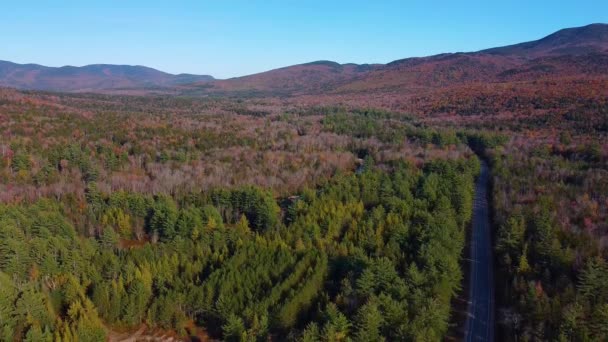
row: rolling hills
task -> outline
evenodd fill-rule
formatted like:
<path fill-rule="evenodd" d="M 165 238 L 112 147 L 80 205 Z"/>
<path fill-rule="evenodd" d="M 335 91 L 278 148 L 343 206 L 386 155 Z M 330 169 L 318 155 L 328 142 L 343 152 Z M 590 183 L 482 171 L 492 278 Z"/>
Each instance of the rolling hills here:
<path fill-rule="evenodd" d="M 67 66 L 56 68 L 33 64 L 18 64 L 0 60 L 0 85 L 12 88 L 76 92 L 92 92 L 113 89 L 153 88 L 166 87 L 197 82 L 207 82 L 213 80 L 212 76 L 184 74 L 174 75 L 151 68 L 142 66 L 136 66 L 101 64 L 89 65 L 81 67 Z"/>

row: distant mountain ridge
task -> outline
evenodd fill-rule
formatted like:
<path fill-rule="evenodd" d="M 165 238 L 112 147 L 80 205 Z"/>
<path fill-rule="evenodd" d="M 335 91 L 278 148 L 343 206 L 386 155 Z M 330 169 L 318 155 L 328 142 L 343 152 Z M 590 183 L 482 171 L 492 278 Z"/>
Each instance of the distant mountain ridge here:
<path fill-rule="evenodd" d="M 143 66 L 100 64 L 87 65 L 82 67 L 67 66 L 59 67 L 48 67 L 36 64 L 19 64 L 0 60 L 0 86 L 4 86 L 22 89 L 30 89 L 77 92 L 113 89 L 168 87 L 191 83 L 213 81 L 214 77 L 207 75 L 198 75 L 184 74 L 174 75 L 151 68 Z"/>
<path fill-rule="evenodd" d="M 563 29 L 538 40 L 524 43 L 472 52 L 460 53 L 446 53 L 432 56 L 407 58 L 384 64 L 339 64 L 335 62 L 321 61 L 291 66 L 227 80 L 220 80 L 204 84 L 194 85 L 190 90 L 198 89 L 205 93 L 285 95 L 290 96 L 304 94 L 339 94 L 381 92 L 416 93 L 427 90 L 479 82 L 499 82 L 528 81 L 549 77 L 576 77 L 607 74 L 608 70 L 608 24 L 592 24 L 582 27 Z"/>
<path fill-rule="evenodd" d="M 549 78 L 608 77 L 608 24 L 592 24 L 581 27 L 563 29 L 538 40 L 473 52 L 457 53 L 446 53 L 432 56 L 401 59 L 385 64 L 342 64 L 324 60 L 285 67 L 251 75 L 221 80 L 206 75 L 170 74 L 142 66 L 102 65 L 53 68 L 32 64 L 18 64 L 0 61 L 0 86 L 30 89 L 77 92 L 81 91 L 123 93 L 136 89 L 143 93 L 151 91 L 190 95 L 269 96 L 285 96 L 366 93 L 386 93 L 413 94 L 436 89 L 476 83 L 527 82 Z"/>
<path fill-rule="evenodd" d="M 562 29 L 541 39 L 533 41 L 501 47 L 488 49 L 479 52 L 482 53 L 501 55 L 514 55 L 522 57 L 534 58 L 565 54 L 574 55 L 579 55 L 591 53 L 608 53 L 608 25 L 604 24 L 591 24 L 582 27 Z"/>
<path fill-rule="evenodd" d="M 367 73 L 380 67 L 382 65 L 366 64 L 341 64 L 331 61 L 317 61 L 280 68 L 257 74 L 211 82 L 201 86 L 212 92 L 218 92 L 255 95 L 260 94 L 289 95 L 328 91 L 342 83 Z"/>

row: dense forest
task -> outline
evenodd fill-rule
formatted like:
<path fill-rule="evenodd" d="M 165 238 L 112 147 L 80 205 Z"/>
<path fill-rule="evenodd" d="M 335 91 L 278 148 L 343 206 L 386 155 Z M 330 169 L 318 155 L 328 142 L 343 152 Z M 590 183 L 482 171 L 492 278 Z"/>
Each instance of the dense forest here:
<path fill-rule="evenodd" d="M 608 265 L 606 261 L 606 235 L 608 231 L 608 167 L 606 155 L 597 142 L 590 139 L 586 143 L 583 137 L 574 138 L 563 132 L 559 137 L 538 137 L 538 145 L 530 146 L 530 142 L 513 141 L 512 146 L 496 151 L 492 158 L 495 175 L 494 191 L 495 217 L 497 226 L 496 247 L 498 265 L 503 272 L 497 283 L 504 295 L 503 322 L 506 330 L 527 339 L 546 340 L 605 340 L 608 336 Z"/>
<path fill-rule="evenodd" d="M 462 285 L 461 258 L 472 211 L 474 181 L 480 162 L 468 146 L 477 140 L 472 133 L 424 127 L 403 116 L 377 110 L 350 110 L 340 107 L 293 109 L 276 114 L 249 105 L 217 100 L 188 102 L 181 107 L 178 100 L 156 99 L 161 104 L 168 100 L 174 110 L 198 108 L 195 112 L 172 117 L 146 107 L 154 101 L 138 103 L 138 98 L 77 95 L 62 99 L 33 94 L 17 99 L 8 94 L 2 108 L 2 203 L 0 207 L 0 339 L 36 341 L 101 341 L 120 331 L 134 331 L 143 325 L 177 337 L 200 336 L 232 341 L 292 340 L 319 341 L 441 340 L 447 333 L 452 312 L 451 301 Z M 222 160 L 221 178 L 208 171 L 207 164 Z M 280 166 L 281 174 L 272 172 L 277 160 L 291 166 Z M 241 123 L 244 131 L 234 131 L 233 123 Z M 87 107 L 79 101 L 105 103 Z M 346 160 L 332 165 L 334 158 Z M 311 137 L 328 145 L 311 142 Z"/>
<path fill-rule="evenodd" d="M 497 322 L 501 339 L 512 341 L 602 341 L 608 338 L 607 246 L 608 238 L 608 142 L 604 118 L 608 110 L 601 100 L 593 103 L 580 103 L 578 108 L 565 107 L 540 115 L 454 118 L 453 122 L 441 125 L 450 127 L 456 121 L 472 129 L 485 130 L 499 130 L 507 140 L 495 141 L 482 141 L 474 146 L 491 164 L 493 195 L 494 246 L 496 260 Z"/>
<path fill-rule="evenodd" d="M 498 330 L 504 340 L 605 340 L 608 336 L 608 254 L 608 148 L 605 125 L 606 106 L 579 102 L 579 108 L 528 116 L 471 115 L 465 111 L 443 116 L 420 116 L 345 104 L 320 106 L 264 99 L 189 98 L 51 94 L 1 90 L 0 103 L 0 340 L 106 340 L 142 331 L 185 339 L 326 341 L 443 340 L 455 325 L 454 298 L 463 294 L 466 238 L 472 211 L 473 185 L 480 166 L 477 155 L 487 160 L 491 168 Z"/>
<path fill-rule="evenodd" d="M 337 176 L 318 189 L 305 189 L 282 209 L 268 192 L 254 187 L 185 194 L 176 199 L 164 195 L 152 196 L 123 192 L 108 194 L 88 193 L 85 214 L 100 229 L 92 238 L 82 238 L 74 226 L 71 209 L 54 200 L 42 199 L 27 205 L 3 205 L 0 212 L 3 297 L 2 327 L 3 339 L 21 338 L 34 341 L 54 338 L 87 340 L 104 339 L 103 322 L 115 326 L 134 326 L 143 322 L 186 334 L 189 322 L 193 321 L 228 340 L 258 340 L 270 335 L 287 336 L 304 340 L 368 340 L 439 339 L 446 333 L 451 298 L 459 287 L 462 276 L 458 260 L 464 244 L 464 229 L 471 215 L 473 178 L 479 167 L 477 159 L 466 160 L 429 162 L 421 170 L 402 164 L 391 165 L 389 170 L 381 171 L 368 160 L 362 172 Z M 134 239 L 134 225 L 141 224 L 151 242 L 132 248 L 123 247 Z"/>

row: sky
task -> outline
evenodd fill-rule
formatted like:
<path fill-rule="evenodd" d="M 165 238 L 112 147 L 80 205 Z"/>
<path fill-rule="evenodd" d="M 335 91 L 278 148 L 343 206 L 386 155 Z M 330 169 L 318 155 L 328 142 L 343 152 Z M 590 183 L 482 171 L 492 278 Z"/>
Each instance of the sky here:
<path fill-rule="evenodd" d="M 2 7 L 0 11 L 0 59 L 20 63 L 35 63 L 50 66 L 74 65 L 79 66 L 98 63 L 144 65 L 172 73 L 210 74 L 218 78 L 241 76 L 290 65 L 320 60 L 330 60 L 342 63 L 386 63 L 397 59 L 448 52 L 472 51 L 538 39 L 560 29 L 608 21 L 608 1 L 527 0 L 491 1 L 381 1 L 253 0 L 245 1 L 218 0 L 179 1 L 126 0 L 120 1 L 36 1 L 0 0 Z"/>

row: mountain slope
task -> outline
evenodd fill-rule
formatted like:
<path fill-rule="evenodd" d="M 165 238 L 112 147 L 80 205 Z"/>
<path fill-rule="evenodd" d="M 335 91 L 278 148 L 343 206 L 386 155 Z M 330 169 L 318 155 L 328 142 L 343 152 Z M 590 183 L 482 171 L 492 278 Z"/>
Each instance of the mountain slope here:
<path fill-rule="evenodd" d="M 252 75 L 224 80 L 219 80 L 201 86 L 212 92 L 250 94 L 292 95 L 319 92 L 330 90 L 340 84 L 357 76 L 379 68 L 379 65 L 361 64 L 341 64 L 329 61 L 317 61 L 309 63 L 280 68 Z"/>
<path fill-rule="evenodd" d="M 449 53 L 426 57 L 401 59 L 387 64 L 364 65 L 340 64 L 333 62 L 318 62 L 292 66 L 228 80 L 221 80 L 201 85 L 193 85 L 193 88 L 205 93 L 273 95 L 332 94 L 390 93 L 417 94 L 438 88 L 450 87 L 481 82 L 486 83 L 524 81 L 531 81 L 548 78 L 603 76 L 608 72 L 608 24 L 593 24 L 587 26 L 561 30 L 539 40 L 508 46 L 467 53 Z"/>
<path fill-rule="evenodd" d="M 535 58 L 556 55 L 580 55 L 592 53 L 608 53 L 608 25 L 604 24 L 593 24 L 581 27 L 563 29 L 536 41 L 527 42 L 508 46 L 488 49 L 480 51 L 480 53 L 515 56 L 527 58 Z"/>
<path fill-rule="evenodd" d="M 97 91 L 111 89 L 147 88 L 175 86 L 181 84 L 211 81 L 213 77 L 205 75 L 192 75 L 186 74 L 174 75 L 150 68 L 142 66 L 114 65 L 103 64 L 89 65 L 81 67 L 66 66 L 57 68 L 43 66 L 35 64 L 18 64 L 4 61 L 0 61 L 0 86 L 5 86 L 23 89 L 32 89 L 62 91 Z"/>
<path fill-rule="evenodd" d="M 420 94 L 440 88 L 450 88 L 478 83 L 527 82 L 550 79 L 605 77 L 608 73 L 608 24 L 593 24 L 582 27 L 563 29 L 538 40 L 507 46 L 466 53 L 449 53 L 426 57 L 401 59 L 387 64 L 343 64 L 327 61 L 320 61 L 290 66 L 256 74 L 224 80 L 215 80 L 210 76 L 185 75 L 173 75 L 142 66 L 99 65 L 53 68 L 32 64 L 23 65 L 0 61 L 0 86 L 28 89 L 128 93 L 138 89 L 141 93 L 160 91 L 193 95 L 280 96 L 369 94 Z"/>
<path fill-rule="evenodd" d="M 407 91 L 418 91 L 422 88 L 448 87 L 479 82 L 491 83 L 498 82 L 531 81 L 543 78 L 588 77 L 608 74 L 608 24 L 594 24 L 582 27 L 561 30 L 539 40 L 515 45 L 484 50 L 478 52 L 446 54 L 420 58 L 410 58 L 392 62 L 379 69 L 370 72 L 360 79 L 355 80 L 336 89 L 340 93 L 356 91 L 384 91 L 388 90 Z"/>

